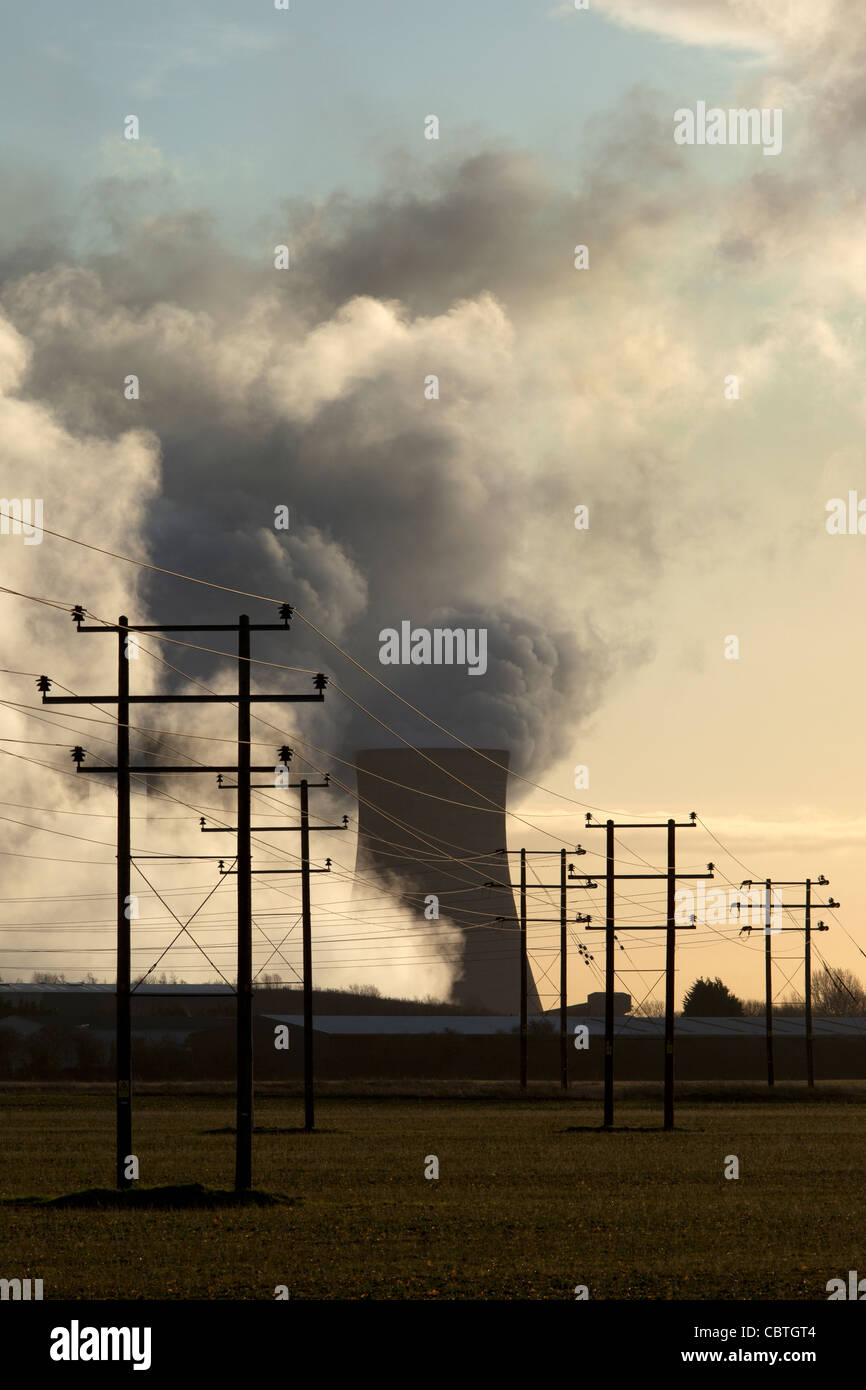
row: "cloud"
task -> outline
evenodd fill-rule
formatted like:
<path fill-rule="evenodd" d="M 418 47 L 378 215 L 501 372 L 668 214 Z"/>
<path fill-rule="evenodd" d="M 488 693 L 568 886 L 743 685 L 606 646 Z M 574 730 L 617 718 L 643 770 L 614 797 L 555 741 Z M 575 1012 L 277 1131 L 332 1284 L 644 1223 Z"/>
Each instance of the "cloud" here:
<path fill-rule="evenodd" d="M 840 29 L 851 9 L 846 0 L 594 0 L 594 9 L 625 27 L 639 29 L 687 44 L 759 51 L 768 57 L 782 49 L 810 47 Z"/>
<path fill-rule="evenodd" d="M 139 422 L 160 441 L 163 483 L 143 511 L 143 539 L 157 563 L 234 585 L 291 600 L 408 699 L 471 742 L 508 745 L 520 770 L 539 773 L 602 696 L 606 683 L 650 650 L 639 616 L 651 582 L 673 561 L 685 518 L 699 515 L 713 482 L 688 467 L 693 435 L 709 427 L 727 374 L 738 369 L 753 394 L 772 382 L 793 341 L 816 348 L 828 371 L 853 375 L 857 356 L 832 320 L 863 263 L 857 251 L 858 208 L 835 224 L 807 178 L 746 176 L 735 186 L 704 182 L 661 132 L 647 136 L 650 99 L 641 93 L 587 151 L 584 176 L 576 192 L 559 190 L 526 152 L 495 148 L 428 174 L 408 170 L 370 199 L 288 203 L 274 225 L 291 230 L 292 270 L 277 272 L 265 237 L 257 260 L 226 248 L 203 212 L 138 216 L 102 187 L 115 243 L 80 265 L 51 256 L 44 269 L 8 277 L 0 298 L 31 354 L 26 389 L 70 431 L 117 439 Z M 417 626 L 487 627 L 490 665 L 483 680 L 454 669 L 378 666 L 379 631 L 405 620 Z M 214 615 L 226 600 L 154 576 L 146 587 L 152 608 Z M 736 263 L 743 291 L 769 297 L 745 333 L 718 269 Z M 291 642 L 297 665 L 353 673 L 297 623 Z M 343 750 L 370 740 L 364 717 L 336 700 L 329 734 Z M 412 742 L 429 742 L 429 726 L 391 700 L 380 715 Z M 790 295 L 786 263 L 808 269 L 809 294 Z M 596 522 L 582 535 L 572 526 L 575 505 L 588 504 Z M 583 239 L 591 245 L 591 270 L 575 271 L 572 248 Z M 140 377 L 141 401 L 123 398 L 127 374 Z M 278 505 L 291 509 L 290 530 L 274 531 Z M 688 402 L 701 403 L 700 421 L 684 420 Z M 429 376 L 439 378 L 439 399 L 424 396 Z"/>
<path fill-rule="evenodd" d="M 228 254 L 195 218 L 139 223 L 120 242 L 127 248 L 80 266 L 59 264 L 8 282 L 2 298 L 33 349 L 28 389 L 54 409 L 69 429 L 118 433 L 140 418 L 161 440 L 164 479 L 144 529 L 156 562 L 244 587 L 254 567 L 258 589 L 292 600 L 378 672 L 379 630 L 408 618 L 416 625 L 487 626 L 491 668 L 481 682 L 461 672 L 410 667 L 383 671 L 407 697 L 471 741 L 503 741 L 527 769 L 553 756 L 564 727 L 593 702 L 613 669 L 612 630 L 575 612 L 560 584 L 561 566 L 575 566 L 574 506 L 599 494 L 609 449 L 618 451 L 623 488 L 616 510 L 634 549 L 615 580 L 604 573 L 610 543 L 598 536 L 591 564 L 579 567 L 586 597 L 605 591 L 611 614 L 640 561 L 652 561 L 656 542 L 647 461 L 667 466 L 656 444 L 642 444 L 638 414 L 659 388 L 659 372 L 680 383 L 690 364 L 666 326 L 626 306 L 627 350 L 613 325 L 576 344 L 560 301 L 582 294 L 594 319 L 601 285 L 578 289 L 570 211 L 523 155 L 498 153 L 458 165 L 432 190 L 395 200 L 387 192 L 360 210 L 336 204 L 329 235 L 313 246 L 309 208 L 295 208 L 298 271 L 278 272 Z M 149 600 L 221 608 L 224 601 L 153 580 Z M 414 741 L 426 739 L 428 727 L 391 702 L 385 719 Z M 338 732 L 344 747 L 369 740 L 360 717 L 344 708 Z M 502 214 L 518 193 L 527 230 L 521 250 Z M 340 662 L 298 632 L 299 664 Z M 125 401 L 122 381 L 133 371 L 141 381 L 141 402 Z M 290 507 L 291 530 L 274 532 L 274 508 Z M 439 376 L 439 400 L 425 398 L 425 380 Z M 577 479 L 570 464 L 578 437 L 582 455 Z M 615 288 L 602 263 L 597 278 Z M 463 240 L 475 253 L 457 258 Z"/>
<path fill-rule="evenodd" d="M 44 536 L 40 545 L 26 544 L 24 535 L 0 534 L 3 575 L 0 662 L 6 673 L 0 761 L 3 771 L 3 872 L 9 919 L 22 927 L 3 931 L 4 979 L 26 978 L 32 969 L 58 969 L 75 981 L 89 968 L 110 976 L 114 941 L 113 910 L 115 797 L 112 781 L 92 774 L 115 759 L 114 709 L 103 706 L 42 706 L 33 673 L 48 673 L 54 694 L 108 692 L 115 686 L 117 650 L 115 637 L 76 633 L 67 611 L 75 601 L 85 603 L 93 620 L 114 621 L 122 611 L 140 623 L 153 619 L 146 600 L 144 572 Z M 45 526 L 146 561 L 150 557 L 147 517 L 163 485 L 159 441 L 151 432 L 134 427 L 103 433 L 67 429 L 48 406 L 25 395 L 34 349 L 5 317 L 0 317 L 0 426 L 4 499 L 40 499 Z M 352 903 L 352 847 L 346 836 L 318 836 L 317 853 L 335 858 L 333 876 L 317 882 L 317 979 L 322 986 L 350 984 L 356 973 L 391 993 L 448 993 L 459 952 L 451 932 L 440 953 L 436 924 L 416 940 L 411 917 L 370 882 Z M 177 913 L 189 916 L 215 884 L 213 865 L 140 863 L 132 875 L 138 910 L 133 922 L 135 976 L 151 968 L 178 932 L 176 925 L 138 869 L 170 900 Z M 212 779 L 161 779 L 166 795 L 143 795 L 140 777 L 133 780 L 133 847 L 138 853 L 180 855 L 202 852 L 196 805 L 215 801 Z M 186 737 L 193 722 L 184 706 L 135 706 L 131 739 L 134 761 L 165 759 L 169 749 L 195 763 L 209 746 L 216 761 L 233 756 L 231 723 L 213 706 L 197 710 L 193 738 Z M 234 879 L 226 879 L 192 929 L 207 957 L 184 935 L 159 966 L 195 982 L 215 977 L 212 960 L 229 981 L 234 977 Z M 254 950 L 256 966 L 291 980 L 294 941 L 277 950 L 293 917 L 294 896 L 260 884 Z M 312 530 L 301 537 L 295 556 L 301 574 L 291 590 L 312 603 L 308 586 L 318 574 L 364 598 L 364 577 L 355 569 L 340 577 L 340 561 Z M 175 681 L 171 669 L 147 655 L 152 650 L 176 666 L 186 665 L 187 650 L 146 637 L 131 670 L 133 690 L 166 691 Z M 277 572 L 286 559 L 272 532 L 248 538 L 250 565 L 262 554 Z M 279 732 L 256 729 L 255 758 L 275 763 Z M 267 851 L 268 836 L 257 836 L 259 862 L 279 862 L 286 846 Z M 88 749 L 82 776 L 76 776 L 68 750 L 77 742 Z M 266 822 L 280 804 L 277 794 L 258 800 L 257 817 Z M 224 669 L 209 673 L 212 688 L 231 691 L 233 676 Z M 57 305 L 51 324 L 72 328 L 68 303 Z M 210 821 L 232 823 L 229 802 Z M 15 594 L 36 596 L 53 601 L 41 606 Z M 286 707 L 259 711 L 282 719 Z M 399 967 L 384 964 L 396 950 Z"/>

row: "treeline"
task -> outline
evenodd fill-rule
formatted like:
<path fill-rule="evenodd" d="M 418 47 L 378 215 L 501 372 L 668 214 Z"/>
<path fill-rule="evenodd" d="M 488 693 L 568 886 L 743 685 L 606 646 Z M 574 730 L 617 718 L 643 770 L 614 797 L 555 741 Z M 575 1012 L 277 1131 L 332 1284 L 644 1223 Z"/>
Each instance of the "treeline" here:
<path fill-rule="evenodd" d="M 812 975 L 812 1007 L 814 1016 L 835 1017 L 854 1017 L 866 1015 L 866 989 L 853 972 L 843 969 L 825 967 Z M 712 980 L 700 978 L 694 982 L 684 996 L 682 1013 L 684 1017 L 728 1017 L 765 1016 L 765 1001 L 761 999 L 741 999 L 730 990 L 719 977 Z M 803 994 L 790 996 L 772 1006 L 774 1014 L 781 1016 L 802 1016 L 805 1006 Z"/>

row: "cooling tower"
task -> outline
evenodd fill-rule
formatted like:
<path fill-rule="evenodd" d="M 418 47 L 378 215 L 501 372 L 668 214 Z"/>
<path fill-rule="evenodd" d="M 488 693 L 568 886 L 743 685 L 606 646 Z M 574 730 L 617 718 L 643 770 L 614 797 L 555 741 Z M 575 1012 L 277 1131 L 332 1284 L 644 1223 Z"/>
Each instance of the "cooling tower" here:
<path fill-rule="evenodd" d="M 517 917 L 507 855 L 498 852 L 507 845 L 504 808 L 506 803 L 508 751 L 480 749 L 492 763 L 468 749 L 428 748 L 417 751 L 399 748 L 361 750 L 356 755 L 359 802 L 358 874 L 375 874 L 417 918 L 419 933 L 432 928 L 424 917 L 425 897 L 435 894 L 439 901 L 439 924 L 462 931 L 462 973 L 454 982 L 455 1001 L 517 1016 L 520 1003 L 519 927 L 516 922 L 495 923 L 496 917 Z M 530 968 L 528 1006 L 530 1014 L 541 1012 Z M 443 947 L 444 954 L 459 956 L 459 950 Z M 490 879 L 503 886 L 485 888 Z"/>

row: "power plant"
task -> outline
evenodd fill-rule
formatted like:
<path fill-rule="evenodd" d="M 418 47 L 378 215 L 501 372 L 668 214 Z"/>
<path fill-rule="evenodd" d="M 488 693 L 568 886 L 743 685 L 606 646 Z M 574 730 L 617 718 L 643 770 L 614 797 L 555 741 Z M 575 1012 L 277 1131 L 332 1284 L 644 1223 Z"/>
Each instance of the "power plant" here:
<path fill-rule="evenodd" d="M 462 1005 L 516 1015 L 520 1006 L 520 930 L 516 920 L 496 922 L 496 918 L 515 919 L 517 915 L 509 870 L 505 814 L 509 753 L 503 749 L 405 748 L 361 749 L 356 755 L 359 819 L 356 873 L 375 876 L 385 889 L 401 896 L 405 908 L 418 918 L 419 930 L 430 926 L 424 915 L 425 901 L 433 894 L 438 900 L 438 922 L 461 929 L 463 955 L 462 970 L 454 985 L 454 999 Z M 528 1010 L 530 1015 L 542 1012 L 530 967 L 528 975 Z"/>

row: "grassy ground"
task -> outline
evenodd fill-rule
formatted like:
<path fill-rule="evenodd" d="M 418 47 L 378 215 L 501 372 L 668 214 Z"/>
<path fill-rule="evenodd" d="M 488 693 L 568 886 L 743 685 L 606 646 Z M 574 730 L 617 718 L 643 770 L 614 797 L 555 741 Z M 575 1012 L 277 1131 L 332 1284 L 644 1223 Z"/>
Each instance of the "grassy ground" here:
<path fill-rule="evenodd" d="M 265 1094 L 257 1102 L 253 1179 L 257 1188 L 292 1200 L 261 1208 L 95 1210 L 12 1203 L 0 1207 L 0 1277 L 43 1278 L 45 1298 L 273 1298 L 276 1285 L 287 1285 L 290 1298 L 573 1298 L 576 1284 L 586 1284 L 591 1298 L 826 1299 L 826 1280 L 866 1268 L 866 1094 L 861 1086 L 828 1086 L 810 1102 L 794 1087 L 770 1100 L 759 1087 L 684 1088 L 674 1134 L 662 1134 L 656 1088 L 623 1087 L 613 1133 L 599 1133 L 600 1105 L 591 1087 L 564 1103 L 554 1090 L 522 1100 L 467 1084 L 461 1098 L 328 1094 L 319 1101 L 316 1134 L 304 1135 L 301 1100 Z M 113 1103 L 110 1091 L 95 1086 L 59 1093 L 12 1087 L 0 1092 L 0 1197 L 49 1196 L 113 1184 Z M 143 1185 L 203 1183 L 215 1189 L 232 1186 L 234 1154 L 233 1096 L 189 1090 L 170 1094 L 143 1092 L 135 1100 L 135 1142 Z M 739 1180 L 723 1177 L 727 1155 L 739 1158 Z M 439 1180 L 423 1177 L 428 1155 L 439 1157 Z"/>

